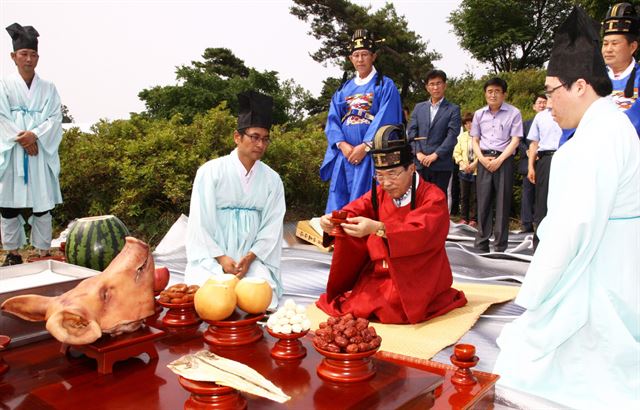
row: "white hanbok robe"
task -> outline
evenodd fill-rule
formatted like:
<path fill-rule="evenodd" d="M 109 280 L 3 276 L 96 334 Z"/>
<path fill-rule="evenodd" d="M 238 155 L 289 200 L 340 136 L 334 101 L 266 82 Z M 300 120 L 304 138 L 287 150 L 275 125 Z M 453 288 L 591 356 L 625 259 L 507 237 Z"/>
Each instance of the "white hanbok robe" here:
<path fill-rule="evenodd" d="M 608 99 L 600 98 L 587 109 L 573 137 L 558 150 L 552 160 L 548 200 L 548 212 L 538 231 L 540 242 L 515 303 L 528 309 L 522 316 L 505 326 L 497 341 L 501 350 L 493 371 L 501 376 L 498 384 L 547 398 L 568 407 L 583 409 L 640 409 L 640 141 L 628 118 Z"/>
<path fill-rule="evenodd" d="M 15 208 L 32 208 L 34 212 L 43 212 L 54 208 L 56 204 L 63 203 L 59 182 L 60 164 L 58 150 L 63 134 L 61 126 L 62 119 L 60 98 L 53 83 L 43 80 L 36 74 L 29 89 L 21 77 L 17 73 L 0 82 L 0 207 Z M 26 130 L 31 131 L 37 136 L 38 152 L 37 156 L 28 156 L 20 144 L 15 142 L 18 133 Z M 27 178 L 25 182 L 25 170 Z"/>
<path fill-rule="evenodd" d="M 280 266 L 283 231 L 283 220 L 286 209 L 283 184 L 278 174 L 260 160 L 256 162 L 249 173 L 253 173 L 249 181 L 243 180 L 244 169 L 235 150 L 230 154 L 210 161 L 199 168 L 194 181 L 191 199 L 186 241 L 187 265 L 185 275 L 185 283 L 202 285 L 210 276 L 223 274 L 222 268 L 215 258 L 226 254 L 237 262 L 251 250 L 257 257 L 251 265 L 246 277 L 261 277 L 269 282 L 274 292 L 271 307 L 275 307 L 282 294 L 282 282 L 280 272 Z"/>

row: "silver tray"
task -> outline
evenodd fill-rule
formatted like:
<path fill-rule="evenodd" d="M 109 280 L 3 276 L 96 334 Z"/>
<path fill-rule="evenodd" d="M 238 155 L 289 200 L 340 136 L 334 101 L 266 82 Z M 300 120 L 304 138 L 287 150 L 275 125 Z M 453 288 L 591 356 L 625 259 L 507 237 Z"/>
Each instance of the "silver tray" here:
<path fill-rule="evenodd" d="M 0 304 L 11 297 L 28 294 L 35 294 L 45 296 L 58 296 L 73 288 L 84 279 L 101 273 L 95 270 L 54 260 L 43 260 L 34 262 L 0 268 Z M 51 337 L 49 333 L 45 328 L 45 322 L 30 322 L 5 312 L 0 312 L 0 333 L 13 338 L 8 348 L 15 347 Z"/>

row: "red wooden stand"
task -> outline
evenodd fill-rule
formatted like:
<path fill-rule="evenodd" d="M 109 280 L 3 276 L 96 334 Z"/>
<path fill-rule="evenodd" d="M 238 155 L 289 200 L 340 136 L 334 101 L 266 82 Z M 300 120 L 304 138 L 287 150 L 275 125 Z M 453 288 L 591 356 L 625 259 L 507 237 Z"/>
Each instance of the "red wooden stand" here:
<path fill-rule="evenodd" d="M 451 362 L 458 368 L 451 378 L 451 382 L 455 385 L 460 386 L 471 386 L 477 383 L 477 381 L 470 369 L 478 363 L 479 359 L 475 354 L 475 346 L 467 344 L 459 344 L 454 347 L 454 354 L 450 356 Z"/>
<path fill-rule="evenodd" d="M 180 385 L 192 394 L 184 404 L 184 410 L 243 410 L 247 408 L 247 403 L 243 396 L 236 390 L 230 387 L 222 386 L 212 382 L 203 382 L 191 380 L 178 376 Z"/>
<path fill-rule="evenodd" d="M 206 343 L 213 346 L 231 347 L 247 345 L 255 342 L 259 340 L 263 337 L 262 329 L 258 326 L 257 322 L 266 316 L 264 313 L 255 315 L 242 312 L 237 309 L 229 318 L 219 321 L 211 321 L 205 320 L 209 325 L 203 336 Z"/>
<path fill-rule="evenodd" d="M 112 373 L 114 363 L 145 353 L 148 355 L 150 360 L 157 359 L 158 355 L 154 342 L 157 339 L 163 336 L 165 331 L 149 327 L 145 327 L 137 331 L 116 337 L 104 336 L 92 344 L 84 345 L 69 345 L 63 344 L 62 349 L 63 353 L 73 350 L 78 351 L 97 361 L 97 371 L 101 374 L 108 374 Z"/>
<path fill-rule="evenodd" d="M 11 339 L 10 337 L 4 335 L 0 335 L 0 350 L 2 350 L 10 343 Z M 0 376 L 1 376 L 9 370 L 9 366 L 6 364 L 2 358 L 0 358 Z"/>
<path fill-rule="evenodd" d="M 325 357 L 320 363 L 317 368 L 317 372 L 320 377 L 335 382 L 348 383 L 365 381 L 374 377 L 376 373 L 376 369 L 370 357 L 376 353 L 378 349 L 355 353 L 335 353 L 321 349 L 314 344 L 314 348 Z"/>
<path fill-rule="evenodd" d="M 308 332 L 308 330 L 303 332 L 286 334 L 273 332 L 267 327 L 267 332 L 272 336 L 278 340 L 271 350 L 271 355 L 274 359 L 287 360 L 298 360 L 304 358 L 307 353 L 306 349 L 301 343 L 300 338 L 304 337 Z"/>
<path fill-rule="evenodd" d="M 198 316 L 196 311 L 194 302 L 183 303 L 177 304 L 157 302 L 162 306 L 168 309 L 162 320 L 162 325 L 168 327 L 177 326 L 175 327 L 184 326 L 194 326 L 199 324 L 203 321 Z"/>

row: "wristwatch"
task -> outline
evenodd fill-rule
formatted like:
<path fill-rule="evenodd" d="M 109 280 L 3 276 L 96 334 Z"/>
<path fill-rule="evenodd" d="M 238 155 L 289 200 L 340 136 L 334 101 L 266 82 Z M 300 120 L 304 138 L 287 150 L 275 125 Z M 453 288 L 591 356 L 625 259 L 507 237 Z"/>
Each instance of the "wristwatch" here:
<path fill-rule="evenodd" d="M 364 143 L 365 147 L 364 149 L 366 153 L 370 152 L 372 148 L 372 147 L 371 143 L 365 142 Z"/>
<path fill-rule="evenodd" d="M 383 223 L 381 228 L 380 228 L 376 231 L 376 235 L 380 237 L 384 237 L 386 233 L 385 225 Z"/>

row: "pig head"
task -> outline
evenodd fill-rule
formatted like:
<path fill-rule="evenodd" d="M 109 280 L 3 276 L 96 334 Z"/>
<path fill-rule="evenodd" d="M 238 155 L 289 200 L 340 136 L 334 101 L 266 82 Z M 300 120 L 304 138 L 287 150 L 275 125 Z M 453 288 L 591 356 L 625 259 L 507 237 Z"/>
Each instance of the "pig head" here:
<path fill-rule="evenodd" d="M 127 237 L 125 246 L 102 273 L 82 281 L 76 287 L 57 297 L 48 297 L 36 295 L 23 295 L 8 299 L 2 304 L 1 309 L 29 321 L 46 321 L 46 328 L 55 338 L 64 343 L 75 345 L 92 343 L 104 333 L 115 335 L 136 330 L 142 325 L 143 319 L 154 314 L 154 263 L 147 244 L 132 237 Z"/>

